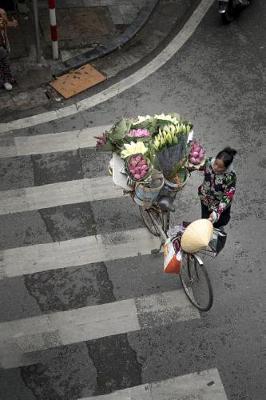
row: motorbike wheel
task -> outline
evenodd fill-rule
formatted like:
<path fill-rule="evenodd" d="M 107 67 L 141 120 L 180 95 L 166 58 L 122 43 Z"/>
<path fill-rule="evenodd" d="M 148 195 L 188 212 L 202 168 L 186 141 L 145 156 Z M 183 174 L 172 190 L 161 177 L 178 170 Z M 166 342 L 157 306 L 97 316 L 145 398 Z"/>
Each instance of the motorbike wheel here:
<path fill-rule="evenodd" d="M 221 13 L 222 21 L 224 24 L 228 24 L 232 22 L 234 20 L 235 16 L 235 10 L 233 6 L 232 1 L 229 1 L 228 5 L 225 12 L 222 15 Z"/>

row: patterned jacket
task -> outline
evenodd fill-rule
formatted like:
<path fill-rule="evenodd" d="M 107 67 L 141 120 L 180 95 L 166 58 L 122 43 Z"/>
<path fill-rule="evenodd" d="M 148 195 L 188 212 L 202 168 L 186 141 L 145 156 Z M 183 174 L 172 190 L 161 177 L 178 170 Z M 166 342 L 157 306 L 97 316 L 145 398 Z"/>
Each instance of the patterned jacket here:
<path fill-rule="evenodd" d="M 200 199 L 204 205 L 206 205 L 210 211 L 215 213 L 216 217 L 216 222 L 219 218 L 222 212 L 229 206 L 230 206 L 235 193 L 236 187 L 236 175 L 231 164 L 224 173 L 220 174 L 215 174 L 212 168 L 212 166 L 215 160 L 214 158 L 208 158 L 205 163 L 203 167 L 200 169 L 204 171 L 204 180 L 202 184 L 198 189 L 198 192 Z"/>

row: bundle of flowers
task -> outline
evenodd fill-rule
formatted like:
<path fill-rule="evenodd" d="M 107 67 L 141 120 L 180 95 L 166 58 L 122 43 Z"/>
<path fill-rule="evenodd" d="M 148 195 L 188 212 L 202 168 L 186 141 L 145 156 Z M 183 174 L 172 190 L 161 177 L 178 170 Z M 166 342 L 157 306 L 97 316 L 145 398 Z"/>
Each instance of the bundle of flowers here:
<path fill-rule="evenodd" d="M 96 136 L 97 141 L 96 145 L 96 149 L 102 151 L 110 151 L 115 152 L 119 154 L 123 146 L 127 140 L 125 139 L 131 128 L 132 123 L 131 120 L 123 118 L 115 124 L 110 130 L 105 132 L 100 136 Z"/>
<path fill-rule="evenodd" d="M 112 151 L 116 153 L 125 160 L 125 164 L 129 175 L 136 181 L 140 180 L 142 181 L 149 177 L 152 168 L 156 168 L 162 172 L 165 178 L 173 182 L 183 182 L 186 178 L 186 168 L 189 150 L 187 143 L 189 134 L 193 127 L 191 123 L 183 119 L 177 114 L 157 114 L 153 115 L 139 116 L 136 119 L 124 118 L 119 121 L 108 131 L 102 135 L 97 137 L 97 150 Z M 138 161 L 141 165 L 134 165 L 140 155 L 144 156 Z M 131 159 L 130 165 L 129 158 L 134 155 L 137 157 Z"/>
<path fill-rule="evenodd" d="M 142 154 L 134 154 L 128 158 L 126 167 L 130 178 L 134 181 L 137 182 L 145 181 L 150 175 L 152 170 L 149 160 Z"/>
<path fill-rule="evenodd" d="M 185 181 L 187 175 L 186 172 L 186 164 L 188 152 L 187 139 L 188 141 L 188 135 L 191 130 L 191 125 L 178 120 L 175 124 L 171 123 L 159 129 L 159 133 L 155 136 L 154 145 L 155 156 L 159 167 L 166 179 L 176 184 L 180 184 Z"/>
<path fill-rule="evenodd" d="M 205 151 L 202 146 L 201 144 L 196 141 L 192 141 L 189 154 L 188 160 L 190 164 L 194 166 L 198 166 L 204 163 L 205 159 Z"/>
<path fill-rule="evenodd" d="M 132 138 L 141 138 L 150 137 L 151 133 L 146 129 L 142 129 L 138 128 L 140 129 L 133 129 L 128 132 L 127 136 L 131 137 Z"/>
<path fill-rule="evenodd" d="M 124 145 L 120 155 L 121 155 L 122 158 L 126 158 L 132 155 L 137 154 L 143 154 L 147 153 L 148 149 L 143 142 L 139 142 L 135 143 L 136 142 L 131 142 L 130 144 L 126 144 Z"/>
<path fill-rule="evenodd" d="M 152 170 L 152 166 L 149 159 L 145 155 L 148 151 L 148 149 L 143 142 L 132 142 L 129 144 L 125 144 L 123 149 L 121 152 L 121 157 L 125 159 L 125 164 L 127 172 L 129 176 L 132 180 L 136 182 L 143 181 L 150 176 Z"/>

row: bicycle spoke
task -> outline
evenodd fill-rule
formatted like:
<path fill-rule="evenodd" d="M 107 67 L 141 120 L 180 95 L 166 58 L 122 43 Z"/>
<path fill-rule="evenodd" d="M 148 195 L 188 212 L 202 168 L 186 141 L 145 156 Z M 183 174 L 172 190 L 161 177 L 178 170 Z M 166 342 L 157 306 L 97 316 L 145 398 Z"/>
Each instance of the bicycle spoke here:
<path fill-rule="evenodd" d="M 204 266 L 199 264 L 196 258 L 192 255 L 184 254 L 180 276 L 181 282 L 185 292 L 191 303 L 201 311 L 205 311 L 209 310 L 212 305 L 213 299 L 213 295 L 210 281 L 206 270 Z"/>

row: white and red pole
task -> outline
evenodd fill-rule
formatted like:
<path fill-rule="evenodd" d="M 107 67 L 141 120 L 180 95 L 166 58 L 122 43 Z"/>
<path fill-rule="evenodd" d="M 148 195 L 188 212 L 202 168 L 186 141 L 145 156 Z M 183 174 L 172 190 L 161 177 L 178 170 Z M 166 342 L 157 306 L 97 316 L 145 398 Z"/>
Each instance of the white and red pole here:
<path fill-rule="evenodd" d="M 49 5 L 50 25 L 51 37 L 52 43 L 52 47 L 53 59 L 55 60 L 59 58 L 58 39 L 58 35 L 56 19 L 56 10 L 55 12 L 56 4 L 56 0 L 48 0 Z"/>

